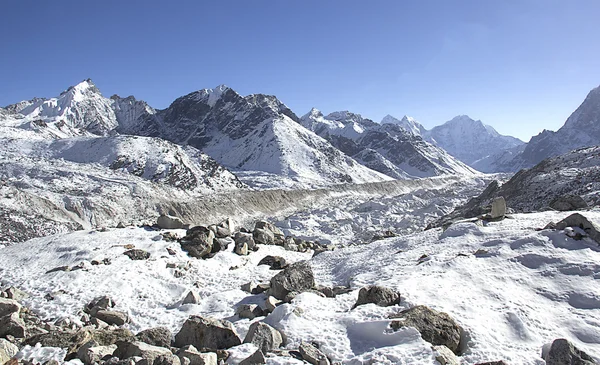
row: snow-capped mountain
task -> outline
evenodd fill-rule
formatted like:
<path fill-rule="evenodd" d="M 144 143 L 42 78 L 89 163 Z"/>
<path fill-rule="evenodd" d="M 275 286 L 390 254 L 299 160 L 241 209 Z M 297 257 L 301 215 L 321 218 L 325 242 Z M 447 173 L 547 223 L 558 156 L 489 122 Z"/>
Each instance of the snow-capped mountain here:
<path fill-rule="evenodd" d="M 214 89 L 204 89 L 179 98 L 172 103 L 167 109 L 156 112 L 146 111 L 140 114 L 136 123 L 131 123 L 119 130 L 124 133 L 134 133 L 139 135 L 158 136 L 179 144 L 193 146 L 212 156 L 220 163 L 234 170 L 259 171 L 292 178 L 304 186 L 316 186 L 335 183 L 360 183 L 389 180 L 389 177 L 361 165 L 334 147 L 329 142 L 298 124 L 299 119 L 290 109 L 273 96 L 258 94 L 243 97 L 232 89 L 225 86 L 220 86 Z"/>
<path fill-rule="evenodd" d="M 406 115 L 400 120 L 388 114 L 381 120 L 381 124 L 394 124 L 399 126 L 410 132 L 415 135 L 422 136 L 428 131 L 415 119 Z"/>
<path fill-rule="evenodd" d="M 533 138 L 519 150 L 515 151 L 509 156 L 500 154 L 492 155 L 477 163 L 476 167 L 483 164 L 488 168 L 481 171 L 506 172 L 514 172 L 524 168 L 532 167 L 546 158 L 560 155 L 579 148 L 600 145 L 600 86 L 589 92 L 582 104 L 571 114 L 563 126 L 557 131 L 544 130 Z"/>
<path fill-rule="evenodd" d="M 451 156 L 443 150 L 425 141 L 419 136 L 409 132 L 396 123 L 388 123 L 382 124 L 376 123 L 357 114 L 345 111 L 331 113 L 325 116 L 315 108 L 301 118 L 300 123 L 330 141 L 334 146 L 368 167 L 395 178 L 407 178 L 435 176 L 445 174 L 472 174 L 476 172 Z"/>

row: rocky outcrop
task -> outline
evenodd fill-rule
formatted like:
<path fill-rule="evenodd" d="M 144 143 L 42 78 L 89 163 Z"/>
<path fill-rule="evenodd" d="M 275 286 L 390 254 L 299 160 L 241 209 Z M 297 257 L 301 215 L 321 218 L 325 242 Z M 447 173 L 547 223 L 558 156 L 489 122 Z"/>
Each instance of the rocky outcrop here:
<path fill-rule="evenodd" d="M 596 365 L 595 360 L 584 352 L 575 347 L 572 343 L 565 339 L 557 339 L 553 341 L 547 354 L 543 357 L 546 362 L 546 365 Z"/>
<path fill-rule="evenodd" d="M 599 226 L 580 213 L 574 213 L 565 218 L 556 224 L 556 229 L 563 230 L 568 227 L 577 227 L 581 229 L 591 238 L 600 245 L 600 226 Z"/>
<path fill-rule="evenodd" d="M 567 211 L 578 210 L 588 208 L 588 204 L 586 202 L 581 196 L 568 194 L 566 195 L 560 196 L 556 198 L 549 203 L 549 207 L 556 210 L 561 211 Z"/>

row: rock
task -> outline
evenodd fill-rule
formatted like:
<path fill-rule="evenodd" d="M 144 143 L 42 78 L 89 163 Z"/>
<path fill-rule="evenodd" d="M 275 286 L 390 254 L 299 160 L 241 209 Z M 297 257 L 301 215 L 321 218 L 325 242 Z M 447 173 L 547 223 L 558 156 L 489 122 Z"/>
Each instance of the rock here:
<path fill-rule="evenodd" d="M 186 236 L 181 239 L 180 244 L 182 249 L 188 252 L 189 255 L 196 258 L 203 258 L 207 256 L 211 253 L 215 237 L 214 232 L 203 226 L 196 226 L 186 231 Z"/>
<path fill-rule="evenodd" d="M 205 318 L 198 316 L 191 316 L 183 325 L 181 329 L 175 337 L 175 347 L 181 347 L 187 345 L 192 345 L 197 348 L 218 349 L 226 349 L 241 344 L 241 341 L 236 332 L 231 322 L 225 320 L 221 320 L 209 318 Z"/>
<path fill-rule="evenodd" d="M 226 251 L 231 243 L 234 243 L 233 239 L 229 237 L 225 237 L 227 238 L 215 238 L 213 241 L 213 248 L 210 253 L 216 253 L 222 251 Z"/>
<path fill-rule="evenodd" d="M 265 323 L 261 322 L 254 322 L 249 328 L 248 332 L 244 340 L 244 343 L 251 343 L 255 345 L 264 353 L 266 353 L 270 351 L 278 348 L 283 345 L 283 338 L 280 332 L 276 329 Z"/>
<path fill-rule="evenodd" d="M 181 361 L 180 360 L 177 356 L 173 355 L 169 355 L 165 354 L 166 355 L 161 355 L 157 356 L 151 364 L 148 360 L 143 360 L 135 364 L 138 365 L 181 365 Z"/>
<path fill-rule="evenodd" d="M 268 296 L 265 302 L 266 310 L 269 313 L 273 312 L 277 306 L 283 303 L 283 301 L 279 300 L 272 296 Z"/>
<path fill-rule="evenodd" d="M 215 234 L 217 238 L 223 238 L 231 236 L 235 228 L 233 221 L 229 218 L 224 221 L 216 225 L 216 230 Z"/>
<path fill-rule="evenodd" d="M 10 299 L 0 298 L 0 317 L 3 317 L 10 314 L 19 312 L 21 308 L 21 304 L 16 301 L 17 300 Z"/>
<path fill-rule="evenodd" d="M 185 297 L 182 302 L 182 306 L 184 304 L 199 304 L 201 300 L 201 299 L 198 293 L 192 290 L 190 290 Z"/>
<path fill-rule="evenodd" d="M 309 363 L 315 365 L 329 365 L 330 363 L 326 356 L 321 351 L 311 344 L 306 342 L 302 342 L 299 348 L 299 351 L 303 359 Z"/>
<path fill-rule="evenodd" d="M 26 327 L 23 321 L 15 311 L 0 318 L 0 337 L 12 336 L 16 338 L 26 338 Z"/>
<path fill-rule="evenodd" d="M 7 362 L 19 352 L 19 348 L 17 346 L 10 342 L 5 339 L 0 339 L 0 364 L 4 364 Z"/>
<path fill-rule="evenodd" d="M 334 298 L 336 295 L 332 288 L 320 285 L 317 285 L 316 290 L 321 293 L 326 297 L 330 298 Z"/>
<path fill-rule="evenodd" d="M 588 355 L 584 352 L 578 349 L 566 339 L 557 339 L 553 341 L 547 354 L 543 357 L 546 362 L 546 365 L 595 365 L 596 363 L 593 358 Z"/>
<path fill-rule="evenodd" d="M 116 345 L 103 346 L 99 346 L 96 341 L 89 341 L 89 342 L 80 347 L 77 353 L 77 358 L 81 360 L 84 364 L 89 365 L 100 363 L 101 359 L 112 355 L 117 348 Z"/>
<path fill-rule="evenodd" d="M 269 255 L 264 257 L 264 258 L 260 260 L 257 266 L 263 265 L 267 265 L 269 266 L 271 270 L 278 270 L 283 269 L 287 267 L 287 263 L 285 259 L 283 257 L 277 256 L 273 256 Z"/>
<path fill-rule="evenodd" d="M 144 330 L 140 332 L 136 335 L 136 339 L 142 342 L 155 346 L 168 348 L 171 346 L 172 338 L 172 333 L 168 328 L 164 327 L 157 327 Z"/>
<path fill-rule="evenodd" d="M 129 318 L 127 314 L 123 312 L 118 311 L 102 310 L 98 310 L 94 316 L 98 319 L 105 322 L 110 325 L 121 326 L 129 322 Z"/>
<path fill-rule="evenodd" d="M 284 300 L 290 292 L 295 292 L 300 293 L 312 289 L 315 285 L 313 272 L 308 262 L 302 261 L 290 265 L 276 275 L 271 279 L 269 293 L 277 299 Z"/>
<path fill-rule="evenodd" d="M 119 341 L 134 340 L 134 335 L 129 330 L 121 328 L 111 330 L 105 329 L 93 329 L 85 328 L 76 332 L 72 331 L 54 331 L 29 337 L 24 342 L 25 345 L 35 346 L 38 343 L 45 347 L 57 347 L 67 349 L 67 354 L 73 354 L 78 352 L 79 348 L 90 341 L 94 341 L 100 346 L 107 346 L 112 345 Z"/>
<path fill-rule="evenodd" d="M 248 250 L 255 251 L 257 250 L 256 243 L 252 235 L 252 234 L 240 232 L 238 232 L 234 235 L 233 239 L 235 243 L 236 247 L 239 246 L 243 246 L 244 242 L 247 246 Z"/>
<path fill-rule="evenodd" d="M 150 253 L 144 250 L 140 249 L 130 249 L 132 250 L 125 251 L 123 254 L 127 256 L 132 260 L 146 260 L 150 258 Z"/>
<path fill-rule="evenodd" d="M 493 361 L 480 363 L 474 364 L 477 365 L 508 365 L 508 364 L 501 360 L 499 361 Z"/>
<path fill-rule="evenodd" d="M 371 303 L 384 307 L 396 305 L 400 303 L 401 299 L 400 293 L 388 288 L 380 286 L 368 286 L 360 289 L 357 301 L 353 307 L 353 309 L 361 305 Z"/>
<path fill-rule="evenodd" d="M 183 223 L 181 219 L 177 217 L 168 215 L 161 215 L 157 220 L 157 225 L 162 229 L 179 229 L 183 228 Z"/>
<path fill-rule="evenodd" d="M 46 270 L 46 274 L 52 273 L 55 272 L 62 272 L 60 271 L 66 272 L 71 271 L 71 268 L 68 266 L 58 266 L 60 267 L 56 267 L 47 271 Z"/>
<path fill-rule="evenodd" d="M 92 313 L 100 309 L 108 309 L 112 308 L 116 305 L 115 304 L 111 298 L 107 296 L 102 296 L 94 298 L 90 303 L 89 303 L 85 306 L 84 311 L 84 312 L 88 313 Z"/>
<path fill-rule="evenodd" d="M 152 365 L 155 359 L 162 355 L 162 356 L 173 357 L 172 353 L 170 349 L 151 345 L 138 341 L 119 341 L 113 355 L 121 359 L 125 359 L 137 356 L 147 360 L 147 364 Z"/>
<path fill-rule="evenodd" d="M 260 349 L 255 352 L 249 357 L 239 362 L 239 365 L 259 365 L 266 364 L 266 360 L 261 350 Z"/>
<path fill-rule="evenodd" d="M 243 242 L 241 242 L 235 244 L 234 251 L 235 253 L 241 256 L 245 256 L 249 254 L 249 249 L 247 243 Z"/>
<path fill-rule="evenodd" d="M 260 283 L 255 286 L 251 292 L 251 294 L 260 294 L 270 289 L 270 284 L 268 283 Z"/>
<path fill-rule="evenodd" d="M 12 286 L 7 289 L 3 292 L 5 293 L 7 298 L 18 301 L 20 301 L 28 297 L 29 295 L 23 291 L 13 286 Z"/>
<path fill-rule="evenodd" d="M 285 237 L 282 231 L 271 223 L 264 221 L 259 221 L 255 223 L 255 227 L 253 233 L 253 238 L 257 244 L 275 245 L 284 246 Z"/>
<path fill-rule="evenodd" d="M 251 282 L 246 283 L 241 286 L 241 290 L 242 290 L 248 293 L 252 293 L 253 289 L 254 289 L 258 286 L 257 285 L 254 281 L 249 281 Z"/>
<path fill-rule="evenodd" d="M 265 315 L 261 307 L 255 304 L 241 304 L 236 310 L 236 314 L 241 318 L 253 319 L 257 317 L 261 317 Z"/>
<path fill-rule="evenodd" d="M 578 227 L 584 230 L 588 235 L 592 239 L 600 245 L 600 227 L 588 219 L 580 213 L 575 213 L 570 215 L 556 224 L 556 229 L 563 230 L 568 227 Z"/>
<path fill-rule="evenodd" d="M 336 286 L 332 288 L 334 295 L 335 296 L 341 295 L 349 293 L 353 291 L 353 289 L 349 287 L 340 286 Z"/>
<path fill-rule="evenodd" d="M 438 362 L 442 365 L 460 365 L 460 361 L 456 355 L 447 347 L 442 345 L 443 346 L 434 346 L 433 348 L 435 352 L 435 357 Z"/>
<path fill-rule="evenodd" d="M 189 362 L 189 365 L 217 365 L 217 354 L 213 352 L 202 353 L 197 350 L 194 346 L 189 345 L 181 348 L 176 354 L 179 358 L 182 364 L 184 364 L 186 358 Z"/>
<path fill-rule="evenodd" d="M 457 355 L 460 355 L 460 344 L 462 329 L 449 315 L 443 312 L 439 312 L 422 305 L 419 305 L 403 311 L 395 315 L 391 315 L 390 318 L 399 320 L 392 321 L 390 325 L 393 330 L 397 330 L 403 327 L 414 327 L 420 332 L 423 339 L 433 345 L 444 345 Z"/>
<path fill-rule="evenodd" d="M 551 203 L 550 201 L 549 207 L 556 210 L 561 211 L 567 211 L 583 209 L 588 208 L 588 205 L 583 198 L 577 195 L 565 195 L 555 198 Z"/>
<path fill-rule="evenodd" d="M 504 197 L 500 196 L 500 197 L 495 198 L 492 203 L 491 212 L 491 218 L 494 219 L 502 218 L 505 216 L 506 212 L 506 203 Z"/>

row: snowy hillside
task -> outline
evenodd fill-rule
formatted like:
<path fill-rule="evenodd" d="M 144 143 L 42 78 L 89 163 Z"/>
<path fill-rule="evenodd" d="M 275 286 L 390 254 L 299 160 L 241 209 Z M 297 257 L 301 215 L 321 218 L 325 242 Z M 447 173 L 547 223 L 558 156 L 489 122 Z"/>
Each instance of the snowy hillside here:
<path fill-rule="evenodd" d="M 395 178 L 403 178 L 426 177 L 447 174 L 473 174 L 475 171 L 454 158 L 443 150 L 425 141 L 419 136 L 408 132 L 402 127 L 396 123 L 378 124 L 357 114 L 346 111 L 331 113 L 325 117 L 320 111 L 313 109 L 301 118 L 300 123 L 331 142 L 334 146 L 368 167 Z"/>

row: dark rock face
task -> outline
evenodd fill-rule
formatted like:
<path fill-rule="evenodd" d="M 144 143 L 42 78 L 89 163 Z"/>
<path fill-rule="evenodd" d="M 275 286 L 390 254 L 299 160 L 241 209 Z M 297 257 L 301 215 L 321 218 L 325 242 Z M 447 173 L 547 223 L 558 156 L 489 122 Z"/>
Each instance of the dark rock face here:
<path fill-rule="evenodd" d="M 168 328 L 162 327 L 157 327 L 155 328 L 147 329 L 140 332 L 135 337 L 140 341 L 154 346 L 163 347 L 169 348 L 171 344 L 172 333 Z"/>
<path fill-rule="evenodd" d="M 278 270 L 283 269 L 287 267 L 287 263 L 285 259 L 282 257 L 278 256 L 274 256 L 268 255 L 259 261 L 258 265 L 267 265 L 269 266 L 271 270 Z"/>
<path fill-rule="evenodd" d="M 586 217 L 579 213 L 575 213 L 570 215 L 556 224 L 556 229 L 564 230 L 567 227 L 577 227 L 582 229 L 595 241 L 600 245 L 600 226 L 598 226 Z"/>
<path fill-rule="evenodd" d="M 433 310 L 425 306 L 419 305 L 401 312 L 395 315 L 389 317 L 393 319 L 399 319 L 391 322 L 392 329 L 397 330 L 403 327 L 414 327 L 420 332 L 423 339 L 433 345 L 443 345 L 447 347 L 456 354 L 460 356 L 460 344 L 462 329 L 448 314 Z"/>
<path fill-rule="evenodd" d="M 354 308 L 360 305 L 371 303 L 373 303 L 379 306 L 385 307 L 399 304 L 401 300 L 400 293 L 388 288 L 379 286 L 370 286 L 368 287 L 361 288 L 357 301 L 353 307 Z"/>
<path fill-rule="evenodd" d="M 549 351 L 544 359 L 547 365 L 595 365 L 596 363 L 593 358 L 588 355 L 584 352 L 578 349 L 571 343 L 565 339 L 558 339 L 553 341 Z"/>
<path fill-rule="evenodd" d="M 276 298 L 281 300 L 285 300 L 287 295 L 293 292 L 298 293 L 304 292 L 312 289 L 315 285 L 314 276 L 310 265 L 306 262 L 298 262 L 288 266 L 281 272 L 276 275 L 271 279 L 270 294 Z"/>
<path fill-rule="evenodd" d="M 241 341 L 234 329 L 230 321 L 205 318 L 198 316 L 192 316 L 184 323 L 181 329 L 175 336 L 175 346 L 180 348 L 188 344 L 200 349 L 204 348 L 211 349 L 226 349 L 235 346 L 240 345 Z"/>
<path fill-rule="evenodd" d="M 215 237 L 214 232 L 206 227 L 200 226 L 196 226 L 186 231 L 186 235 L 180 242 L 181 248 L 185 251 L 187 251 L 190 256 L 197 258 L 204 258 L 211 253 L 213 246 Z"/>
<path fill-rule="evenodd" d="M 554 199 L 549 205 L 551 208 L 560 211 L 568 211 L 575 210 L 584 209 L 588 207 L 587 203 L 580 196 L 576 195 L 563 195 L 565 196 L 560 196 Z"/>

